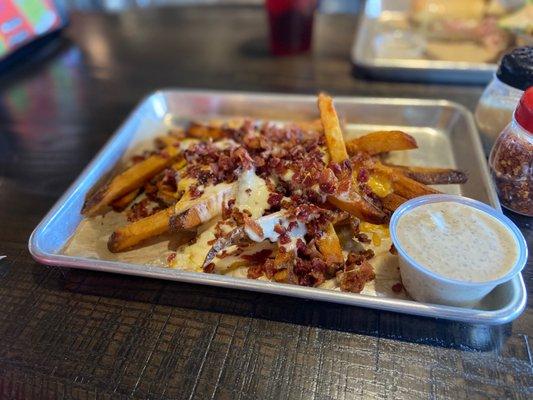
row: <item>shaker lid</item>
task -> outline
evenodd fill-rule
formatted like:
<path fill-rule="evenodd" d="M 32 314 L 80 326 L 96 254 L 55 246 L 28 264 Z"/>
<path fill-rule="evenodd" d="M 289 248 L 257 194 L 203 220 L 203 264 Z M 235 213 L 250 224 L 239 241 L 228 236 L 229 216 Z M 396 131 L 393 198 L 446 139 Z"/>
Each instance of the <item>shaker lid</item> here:
<path fill-rule="evenodd" d="M 517 48 L 506 54 L 502 58 L 496 75 L 499 80 L 510 86 L 523 91 L 533 85 L 533 46 L 525 46 Z"/>
<path fill-rule="evenodd" d="M 533 86 L 524 92 L 515 111 L 514 116 L 516 121 L 520 125 L 532 135 L 533 135 Z"/>

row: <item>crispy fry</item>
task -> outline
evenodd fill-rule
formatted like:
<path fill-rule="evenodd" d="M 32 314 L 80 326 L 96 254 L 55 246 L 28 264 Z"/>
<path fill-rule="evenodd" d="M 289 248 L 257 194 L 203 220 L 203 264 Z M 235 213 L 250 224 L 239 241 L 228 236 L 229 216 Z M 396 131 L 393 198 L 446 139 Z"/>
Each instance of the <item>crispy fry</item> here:
<path fill-rule="evenodd" d="M 111 204 L 113 209 L 118 212 L 122 211 L 136 198 L 140 191 L 140 187 L 121 197 L 116 200 Z"/>
<path fill-rule="evenodd" d="M 221 126 L 202 124 L 198 122 L 192 121 L 187 130 L 187 136 L 205 140 L 211 139 L 215 140 L 223 138 L 225 134 Z"/>
<path fill-rule="evenodd" d="M 228 136 L 226 129 L 237 129 L 242 126 L 245 121 L 245 118 L 231 118 L 233 119 L 221 120 L 217 120 L 213 119 L 206 123 L 194 121 L 191 122 L 186 132 L 187 136 L 203 140 L 213 139 L 214 140 L 221 139 Z"/>
<path fill-rule="evenodd" d="M 156 175 L 168 166 L 174 163 L 179 151 L 175 146 L 167 146 L 163 154 L 159 154 L 153 155 L 127 169 L 123 172 L 115 177 L 107 184 L 101 188 L 92 196 L 86 200 L 81 213 L 86 216 L 93 216 L 104 210 L 106 206 L 118 198 L 140 187 L 147 181 Z"/>
<path fill-rule="evenodd" d="M 335 206 L 342 210 L 347 212 L 356 217 L 363 220 L 375 223 L 382 223 L 386 220 L 386 215 L 384 212 L 361 197 L 357 198 L 352 197 L 346 198 L 341 197 L 329 196 L 328 201 Z"/>
<path fill-rule="evenodd" d="M 404 174 L 404 175 L 421 183 L 429 185 L 432 184 L 461 184 L 466 182 L 468 178 L 466 173 L 462 171 L 448 168 L 405 166 L 386 164 L 386 166 Z"/>
<path fill-rule="evenodd" d="M 230 196 L 234 194 L 236 185 L 234 184 L 221 183 L 212 188 L 212 190 L 198 198 L 177 203 L 175 207 L 174 214 L 170 219 L 170 229 L 175 232 L 188 229 L 192 229 L 205 222 L 221 214 L 222 210 L 223 204 Z"/>
<path fill-rule="evenodd" d="M 376 131 L 346 142 L 346 147 L 349 154 L 352 155 L 359 151 L 367 152 L 368 154 L 373 155 L 396 150 L 405 150 L 414 149 L 418 147 L 415 139 L 410 135 L 401 131 Z"/>
<path fill-rule="evenodd" d="M 389 211 L 393 212 L 402 204 L 407 201 L 407 199 L 395 193 L 391 193 L 381 199 L 384 208 Z"/>
<path fill-rule="evenodd" d="M 287 282 L 288 280 L 288 270 L 286 269 L 281 269 L 275 273 L 273 277 L 274 281 L 279 282 Z"/>
<path fill-rule="evenodd" d="M 344 258 L 340 241 L 334 229 L 333 224 L 329 223 L 323 235 L 318 239 L 316 243 L 318 249 L 323 256 L 327 264 L 341 264 L 344 262 Z"/>
<path fill-rule="evenodd" d="M 330 155 L 332 161 L 338 163 L 348 159 L 348 155 L 344 141 L 337 114 L 333 105 L 333 101 L 331 97 L 321 92 L 318 97 L 318 105 L 327 145 Z"/>
<path fill-rule="evenodd" d="M 406 176 L 402 173 L 382 164 L 379 162 L 374 162 L 374 171 L 384 175 L 391 179 L 393 189 L 395 193 L 407 199 L 413 198 L 429 194 L 436 194 L 440 193 L 439 191 L 416 181 Z"/>
<path fill-rule="evenodd" d="M 166 233 L 169 229 L 169 219 L 173 211 L 173 207 L 169 207 L 152 215 L 134 222 L 118 229 L 113 232 L 108 241 L 108 250 L 114 253 L 126 250 L 150 238 Z"/>

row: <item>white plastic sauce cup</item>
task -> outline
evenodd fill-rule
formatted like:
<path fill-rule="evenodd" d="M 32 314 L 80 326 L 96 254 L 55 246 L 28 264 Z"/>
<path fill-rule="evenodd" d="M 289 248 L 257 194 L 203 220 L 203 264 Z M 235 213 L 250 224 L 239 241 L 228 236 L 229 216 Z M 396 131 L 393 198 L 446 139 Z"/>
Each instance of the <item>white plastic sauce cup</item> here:
<path fill-rule="evenodd" d="M 498 285 L 510 280 L 524 268 L 528 255 L 527 244 L 522 234 L 513 222 L 499 211 L 479 201 L 459 196 L 438 194 L 424 196 L 413 199 L 401 205 L 392 215 L 390 225 L 391 239 L 398 253 L 400 270 L 403 285 L 409 294 L 416 300 L 421 302 L 457 306 L 470 306 L 478 302 Z M 483 282 L 471 282 L 458 280 L 445 277 L 429 270 L 415 261 L 400 244 L 397 234 L 397 225 L 401 217 L 417 207 L 427 203 L 454 202 L 469 206 L 486 213 L 495 218 L 504 225 L 515 238 L 518 248 L 518 257 L 514 266 L 503 276 L 494 280 Z"/>

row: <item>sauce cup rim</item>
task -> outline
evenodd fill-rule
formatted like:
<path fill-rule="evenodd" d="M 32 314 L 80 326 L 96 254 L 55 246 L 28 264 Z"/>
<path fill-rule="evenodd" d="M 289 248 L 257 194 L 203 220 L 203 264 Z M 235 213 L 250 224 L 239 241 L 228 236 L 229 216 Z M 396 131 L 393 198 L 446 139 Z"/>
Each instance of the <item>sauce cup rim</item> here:
<path fill-rule="evenodd" d="M 431 194 L 412 199 L 399 206 L 392 215 L 389 226 L 390 228 L 391 239 L 399 255 L 408 261 L 411 266 L 420 271 L 439 281 L 451 284 L 472 287 L 496 285 L 509 281 L 516 275 L 521 272 L 527 262 L 528 252 L 527 244 L 523 235 L 517 226 L 506 216 L 502 213 L 488 205 L 480 201 L 458 195 L 438 194 Z M 510 268 L 506 274 L 499 278 L 490 281 L 472 282 L 449 278 L 432 271 L 420 264 L 411 257 L 400 244 L 396 232 L 398 222 L 402 216 L 417 207 L 425 204 L 451 202 L 460 203 L 472 207 L 485 213 L 493 217 L 505 226 L 515 239 L 518 247 L 518 256 L 514 265 Z"/>

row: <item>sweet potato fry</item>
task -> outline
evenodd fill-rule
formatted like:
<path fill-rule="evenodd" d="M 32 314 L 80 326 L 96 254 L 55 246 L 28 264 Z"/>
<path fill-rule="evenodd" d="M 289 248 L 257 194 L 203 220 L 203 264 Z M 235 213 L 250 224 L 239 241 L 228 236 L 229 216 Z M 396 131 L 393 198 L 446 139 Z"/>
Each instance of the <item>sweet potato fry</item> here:
<path fill-rule="evenodd" d="M 466 173 L 462 171 L 448 168 L 405 166 L 386 164 L 386 166 L 394 170 L 402 173 L 408 177 L 421 183 L 429 185 L 432 184 L 461 184 L 466 182 L 468 178 Z"/>
<path fill-rule="evenodd" d="M 180 151 L 175 146 L 167 146 L 163 154 L 159 154 L 153 155 L 140 162 L 135 164 L 115 177 L 86 200 L 81 213 L 86 216 L 93 216 L 104 210 L 111 202 L 142 186 L 147 181 L 156 175 L 168 166 L 174 163 Z"/>
<path fill-rule="evenodd" d="M 327 147 L 332 161 L 338 163 L 348 159 L 348 155 L 337 114 L 333 105 L 333 101 L 331 97 L 321 92 L 318 97 L 318 106 L 326 140 Z"/>
<path fill-rule="evenodd" d="M 323 256 L 325 260 L 328 265 L 333 264 L 341 264 L 344 262 L 344 258 L 340 241 L 334 229 L 333 224 L 329 223 L 323 235 L 318 239 L 316 243 L 318 249 Z"/>
<path fill-rule="evenodd" d="M 122 211 L 136 198 L 140 191 L 140 188 L 138 188 L 114 201 L 113 201 L 111 205 L 114 210 L 118 212 Z"/>
<path fill-rule="evenodd" d="M 381 199 L 384 208 L 389 211 L 393 212 L 402 204 L 407 201 L 407 199 L 395 193 L 391 193 Z"/>
<path fill-rule="evenodd" d="M 179 202 L 175 205 L 174 215 L 170 219 L 170 229 L 175 232 L 183 230 L 192 229 L 205 222 L 221 214 L 224 201 L 228 199 L 235 191 L 236 184 L 221 183 L 215 186 L 207 193 L 196 199 Z"/>
<path fill-rule="evenodd" d="M 126 250 L 150 238 L 166 233 L 169 229 L 169 219 L 172 214 L 174 207 L 169 207 L 152 215 L 134 222 L 118 229 L 113 232 L 108 241 L 108 250 L 114 253 Z"/>
<path fill-rule="evenodd" d="M 429 194 L 436 194 L 440 193 L 439 191 L 416 181 L 406 176 L 402 173 L 389 167 L 384 165 L 379 162 L 374 162 L 374 171 L 375 171 L 386 176 L 391 180 L 394 193 L 395 193 L 407 199 L 409 199 Z"/>
<path fill-rule="evenodd" d="M 398 150 L 405 150 L 414 149 L 418 147 L 415 139 L 410 135 L 401 131 L 376 131 L 346 142 L 346 147 L 349 154 L 352 155 L 359 151 L 363 151 L 371 155 L 373 155 Z"/>

